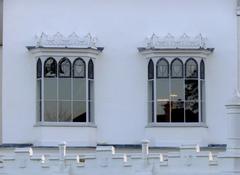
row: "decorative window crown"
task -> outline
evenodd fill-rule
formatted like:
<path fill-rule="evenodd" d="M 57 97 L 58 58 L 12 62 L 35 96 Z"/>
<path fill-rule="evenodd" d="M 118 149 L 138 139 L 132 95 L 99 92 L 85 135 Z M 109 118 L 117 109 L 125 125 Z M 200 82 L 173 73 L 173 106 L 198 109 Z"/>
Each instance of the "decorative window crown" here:
<path fill-rule="evenodd" d="M 92 36 L 90 33 L 83 37 L 78 36 L 75 32 L 68 36 L 67 37 L 58 32 L 59 33 L 57 33 L 53 35 L 47 35 L 46 33 L 42 33 L 40 36 L 36 36 L 35 39 L 35 46 L 38 47 L 58 47 L 63 48 L 61 47 L 68 48 L 86 48 L 90 47 L 92 48 L 96 48 L 97 38 Z"/>
<path fill-rule="evenodd" d="M 200 34 L 195 37 L 191 37 L 184 33 L 182 36 L 178 37 L 174 37 L 173 35 L 169 34 L 168 34 L 164 37 L 157 36 L 156 34 L 153 34 L 151 37 L 147 38 L 145 44 L 146 44 L 146 48 L 151 48 L 170 49 L 200 49 L 198 48 L 206 49 L 206 44 L 207 38 L 205 38 Z"/>

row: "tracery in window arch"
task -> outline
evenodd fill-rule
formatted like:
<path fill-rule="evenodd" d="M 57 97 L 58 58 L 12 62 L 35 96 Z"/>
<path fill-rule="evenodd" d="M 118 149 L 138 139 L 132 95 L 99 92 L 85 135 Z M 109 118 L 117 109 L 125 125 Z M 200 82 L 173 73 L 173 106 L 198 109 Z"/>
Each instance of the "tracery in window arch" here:
<path fill-rule="evenodd" d="M 156 75 L 154 76 L 152 84 L 156 83 L 156 94 L 151 93 L 149 92 L 154 92 L 154 86 L 149 85 L 149 78 L 148 81 L 148 104 L 149 114 L 150 122 L 156 123 L 169 122 L 174 123 L 178 122 L 185 123 L 189 123 L 204 122 L 205 105 L 204 76 L 204 64 L 203 60 L 199 63 L 193 58 L 188 58 L 187 60 L 178 58 L 173 59 L 167 58 L 161 58 L 158 60 L 156 60 Z M 150 105 L 151 100 L 153 100 L 154 105 Z M 169 77 L 168 75 L 172 75 Z M 149 70 L 149 63 L 148 67 Z"/>
<path fill-rule="evenodd" d="M 94 107 L 93 92 L 94 65 L 92 60 L 90 59 L 91 62 L 89 67 L 91 72 L 90 77 L 86 76 L 86 71 L 85 60 L 81 58 L 71 59 L 71 60 L 65 57 L 61 59 L 58 62 L 52 57 L 46 59 L 42 67 L 40 58 L 37 62 L 37 80 L 38 94 L 37 99 L 38 103 L 38 108 L 41 107 L 41 109 L 37 111 L 38 121 L 45 122 L 93 122 Z M 44 79 L 40 75 L 42 70 L 44 70 Z M 39 81 L 43 81 L 43 83 L 39 83 Z M 89 87 L 87 89 L 87 81 Z M 43 94 L 41 93 L 43 90 Z"/>

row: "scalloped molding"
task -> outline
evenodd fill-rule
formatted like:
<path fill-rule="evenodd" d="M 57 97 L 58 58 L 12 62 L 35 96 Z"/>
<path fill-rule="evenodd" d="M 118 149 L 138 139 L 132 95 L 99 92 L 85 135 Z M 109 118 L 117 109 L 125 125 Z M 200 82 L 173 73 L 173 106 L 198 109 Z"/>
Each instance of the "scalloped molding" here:
<path fill-rule="evenodd" d="M 206 44 L 207 38 L 205 38 L 200 34 L 194 37 L 191 37 L 184 33 L 182 36 L 178 37 L 176 37 L 172 35 L 170 33 L 163 37 L 158 36 L 155 34 L 145 40 L 145 47 L 147 48 L 151 48 L 170 49 L 197 49 L 201 48 L 205 49 L 206 48 Z"/>

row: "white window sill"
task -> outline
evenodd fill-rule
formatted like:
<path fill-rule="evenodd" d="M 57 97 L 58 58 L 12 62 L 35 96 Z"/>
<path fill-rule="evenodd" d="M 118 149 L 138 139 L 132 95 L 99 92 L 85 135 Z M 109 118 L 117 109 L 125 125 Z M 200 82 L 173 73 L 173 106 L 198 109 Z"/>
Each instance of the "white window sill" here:
<path fill-rule="evenodd" d="M 36 127 L 84 127 L 97 128 L 97 126 L 93 123 L 84 123 L 68 122 L 38 122 L 33 126 Z"/>
<path fill-rule="evenodd" d="M 197 127 L 208 128 L 207 124 L 205 123 L 150 123 L 145 127 L 147 128 L 162 127 Z"/>

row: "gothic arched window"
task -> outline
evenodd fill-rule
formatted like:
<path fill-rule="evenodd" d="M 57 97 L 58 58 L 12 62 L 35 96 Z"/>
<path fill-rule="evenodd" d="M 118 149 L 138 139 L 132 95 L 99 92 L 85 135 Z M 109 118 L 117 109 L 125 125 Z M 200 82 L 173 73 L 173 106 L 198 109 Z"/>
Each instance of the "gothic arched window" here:
<path fill-rule="evenodd" d="M 94 98 L 93 100 L 94 92 L 94 67 L 92 59 L 74 58 L 68 58 L 64 57 L 59 60 L 51 57 L 44 61 L 44 66 L 41 65 L 41 59 L 43 60 L 45 58 L 38 59 L 36 67 L 37 67 L 37 100 L 37 111 L 38 121 L 43 122 L 53 122 L 57 123 L 68 122 L 94 122 Z M 85 62 L 88 61 L 88 69 L 86 69 Z M 42 70 L 44 70 L 44 77 L 42 80 Z M 88 70 L 88 74 L 86 75 L 87 70 Z"/>
<path fill-rule="evenodd" d="M 205 103 L 204 78 L 205 78 L 204 73 L 204 64 L 203 59 L 199 65 L 195 58 L 184 59 L 182 58 L 170 58 L 166 57 L 166 58 L 155 59 L 156 63 L 156 71 L 149 71 L 154 68 L 154 63 L 151 58 L 148 64 L 148 101 L 149 121 L 152 123 L 198 123 L 204 121 L 204 107 Z M 155 82 L 157 84 L 154 86 Z"/>

